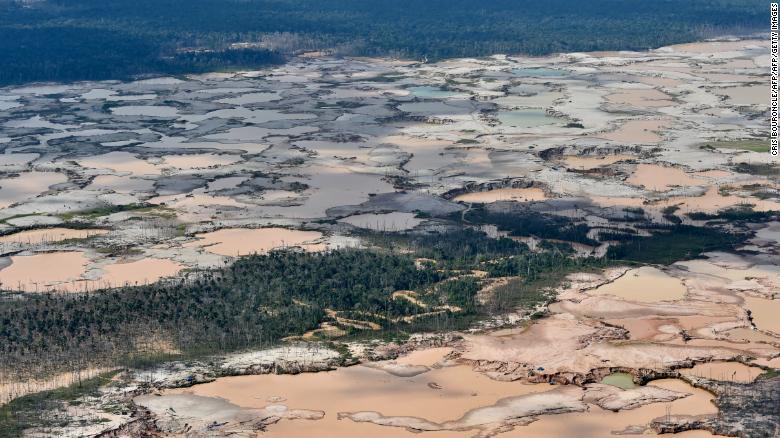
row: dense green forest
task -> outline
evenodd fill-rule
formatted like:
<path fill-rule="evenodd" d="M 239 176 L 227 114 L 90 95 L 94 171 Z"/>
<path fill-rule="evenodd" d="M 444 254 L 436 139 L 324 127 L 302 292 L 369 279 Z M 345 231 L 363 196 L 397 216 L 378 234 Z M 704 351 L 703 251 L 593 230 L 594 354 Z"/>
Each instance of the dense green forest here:
<path fill-rule="evenodd" d="M 325 254 L 309 254 L 293 251 L 282 251 L 242 258 L 227 268 L 199 273 L 192 279 L 78 295 L 36 294 L 21 300 L 7 299 L 0 303 L 0 355 L 3 359 L 2 368 L 30 369 L 48 361 L 76 365 L 88 359 L 89 363 L 112 363 L 129 361 L 135 353 L 146 354 L 141 344 L 151 339 L 163 339 L 182 352 L 220 352 L 253 345 L 269 345 L 288 335 L 300 334 L 317 326 L 325 317 L 324 309 L 329 308 L 364 311 L 378 314 L 401 315 L 409 311 L 403 302 L 389 299 L 391 292 L 401 289 L 417 289 L 442 279 L 445 274 L 432 270 L 417 270 L 411 257 L 370 251 L 343 250 Z"/>
<path fill-rule="evenodd" d="M 164 73 L 173 74 L 254 67 L 283 62 L 285 57 L 303 50 L 328 49 L 344 55 L 384 55 L 433 60 L 444 58 L 509 53 L 544 54 L 553 52 L 624 49 L 645 49 L 724 33 L 765 30 L 768 4 L 758 0 L 491 0 L 487 2 L 468 0 L 121 0 L 0 0 L 0 55 L 3 60 L 0 84 L 40 81 L 64 81 L 94 79 L 120 79 L 143 73 Z"/>
<path fill-rule="evenodd" d="M 590 229 L 586 224 L 574 224 L 567 218 L 560 216 L 546 215 L 530 210 L 508 213 L 496 213 L 488 211 L 481 205 L 472 207 L 464 217 L 466 221 L 476 224 L 490 224 L 495 225 L 501 230 L 506 231 L 513 236 L 533 236 L 545 239 L 556 239 L 596 246 L 598 242 L 588 237 Z"/>
<path fill-rule="evenodd" d="M 466 227 L 443 233 L 375 233 L 362 237 L 375 245 L 373 249 L 347 249 L 314 254 L 288 250 L 244 257 L 223 268 L 192 273 L 178 280 L 78 294 L 0 294 L 0 369 L 21 377 L 27 372 L 39 375 L 60 370 L 80 369 L 98 365 L 137 365 L 139 361 L 160 360 L 159 353 L 192 356 L 272 345 L 289 336 L 299 336 L 325 322 L 338 322 L 335 316 L 374 323 L 380 331 L 374 334 L 461 329 L 476 319 L 520 306 L 533 307 L 547 299 L 545 288 L 557 285 L 568 272 L 602 268 L 614 262 L 669 262 L 698 255 L 701 251 L 732 247 L 746 237 L 709 227 L 671 226 L 653 230 L 652 237 L 627 236 L 622 244 L 611 248 L 606 258 L 576 258 L 554 245 L 542 245 L 533 252 L 524 244 L 508 238 L 495 239 Z M 476 300 L 477 293 L 490 278 L 513 277 L 514 281 L 481 303 Z M 523 215 L 514 218 L 518 230 L 523 223 L 542 231 L 549 218 Z M 423 305 L 393 296 L 393 291 L 414 290 Z M 556 230 L 571 229 L 571 225 L 560 221 L 547 225 Z M 476 270 L 484 272 L 485 280 L 470 274 Z M 502 216 L 498 219 L 509 225 L 511 220 Z"/>
<path fill-rule="evenodd" d="M 0 369 L 22 374 L 28 372 L 40 375 L 59 370 L 80 369 L 90 365 L 131 365 L 148 360 L 167 348 L 183 355 L 201 355 L 276 344 L 283 337 L 300 335 L 333 318 L 328 312 L 338 311 L 342 317 L 378 323 L 384 331 L 407 332 L 460 328 L 474 319 L 521 303 L 535 304 L 545 299 L 540 288 L 555 284 L 566 266 L 582 269 L 592 265 L 603 265 L 602 261 L 573 259 L 556 252 L 531 253 L 526 245 L 507 239 L 493 239 L 480 232 L 464 230 L 441 234 L 385 234 L 373 237 L 384 246 L 371 250 L 348 249 L 314 254 L 290 250 L 244 257 L 224 268 L 194 273 L 180 280 L 80 294 L 27 294 L 22 298 L 10 292 L 0 298 L 0 358 Z M 495 297 L 495 301 L 481 307 L 474 299 L 483 282 L 468 275 L 471 269 L 485 269 L 490 276 L 522 275 L 524 280 Z M 393 291 L 416 290 L 425 306 L 416 305 L 404 299 L 393 299 Z M 442 313 L 429 310 L 445 305 L 460 309 Z M 416 265 L 415 258 L 432 257 L 430 265 Z M 500 259 L 512 261 L 496 264 Z"/>

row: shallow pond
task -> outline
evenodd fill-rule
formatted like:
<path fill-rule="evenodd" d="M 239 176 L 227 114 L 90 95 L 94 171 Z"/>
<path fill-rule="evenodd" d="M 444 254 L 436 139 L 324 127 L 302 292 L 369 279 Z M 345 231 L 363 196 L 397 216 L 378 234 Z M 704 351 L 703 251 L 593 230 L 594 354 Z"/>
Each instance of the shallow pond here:
<path fill-rule="evenodd" d="M 19 290 L 28 292 L 61 291 L 80 291 L 84 285 L 79 280 L 84 273 L 89 260 L 83 252 L 77 251 L 68 252 L 54 252 L 37 254 L 26 256 L 11 256 L 11 265 L 0 270 L 0 284 L 3 289 Z"/>
<path fill-rule="evenodd" d="M 31 245 L 52 243 L 70 239 L 83 239 L 109 232 L 103 229 L 77 229 L 61 228 L 48 228 L 28 230 L 8 235 L 0 236 L 0 244 L 22 244 Z"/>
<path fill-rule="evenodd" d="M 137 285 L 154 283 L 164 277 L 168 277 L 176 275 L 184 266 L 171 260 L 155 258 L 145 258 L 137 261 L 119 262 L 108 265 L 103 268 L 103 274 L 97 283 L 101 287 L 115 287 L 127 285 Z"/>
<path fill-rule="evenodd" d="M 350 224 L 359 228 L 369 229 L 377 231 L 399 231 L 412 229 L 424 221 L 424 219 L 417 219 L 413 213 L 394 212 L 383 214 L 366 214 L 350 216 L 339 221 Z"/>
<path fill-rule="evenodd" d="M 700 377 L 712 380 L 725 381 L 740 383 L 749 383 L 754 381 L 758 376 L 764 372 L 762 368 L 748 366 L 737 362 L 709 362 L 698 364 L 692 368 L 680 370 L 682 374 L 696 377 Z"/>
<path fill-rule="evenodd" d="M 612 295 L 628 301 L 641 302 L 649 302 L 670 301 L 682 299 L 687 289 L 681 281 L 654 267 L 645 266 L 640 268 L 630 270 L 613 282 L 601 286 L 587 293 L 593 295 Z"/>
<path fill-rule="evenodd" d="M 535 67 L 533 68 L 517 68 L 512 70 L 513 74 L 518 77 L 560 77 L 568 75 L 570 72 L 566 70 L 557 69 L 541 67 Z"/>
<path fill-rule="evenodd" d="M 559 119 L 548 115 L 543 109 L 521 109 L 517 110 L 499 112 L 497 116 L 498 121 L 503 125 L 520 128 L 532 128 L 560 123 Z"/>
<path fill-rule="evenodd" d="M 761 330 L 768 331 L 780 335 L 780 299 L 768 299 L 746 296 L 745 301 L 746 306 L 751 312 L 754 324 Z"/>
<path fill-rule="evenodd" d="M 519 382 L 499 382 L 471 370 L 470 366 L 441 367 L 409 377 L 400 377 L 382 370 L 359 365 L 330 372 L 306 373 L 295 375 L 264 375 L 221 378 L 213 382 L 187 389 L 170 391 L 166 394 L 188 394 L 207 397 L 217 397 L 243 407 L 260 408 L 271 404 L 269 400 L 284 404 L 292 409 L 308 409 L 325 411 L 324 419 L 313 421 L 301 420 L 281 421 L 268 427 L 266 435 L 273 437 L 335 436 L 348 437 L 372 436 L 379 437 L 419 436 L 401 428 L 380 426 L 337 418 L 338 412 L 374 411 L 393 416 L 411 416 L 433 421 L 444 421 L 456 419 L 470 410 L 490 405 L 503 398 L 548 391 L 555 387 L 547 384 L 527 384 Z M 434 358 L 421 356 L 398 361 L 402 365 L 428 366 Z M 473 432 L 457 432 L 443 431 L 430 434 L 435 437 L 472 436 Z M 440 359 L 446 352 L 437 350 L 433 355 Z"/>
<path fill-rule="evenodd" d="M 623 389 L 631 389 L 637 386 L 634 382 L 632 374 L 617 372 L 606 376 L 602 378 L 601 383 L 617 387 Z"/>
<path fill-rule="evenodd" d="M 633 409 L 616 412 L 591 406 L 589 411 L 585 412 L 545 416 L 527 426 L 517 427 L 512 431 L 499 435 L 503 438 L 548 437 L 564 438 L 599 438 L 623 436 L 615 433 L 623 431 L 630 426 L 647 424 L 657 418 L 665 416 L 668 412 L 674 415 L 704 415 L 717 413 L 717 408 L 712 402 L 713 395 L 704 390 L 696 388 L 678 379 L 663 379 L 651 382 L 647 385 L 688 393 L 692 395 L 667 403 L 654 403 Z M 713 437 L 709 431 L 693 431 L 673 435 L 688 438 Z M 626 436 L 649 436 L 646 434 Z"/>
<path fill-rule="evenodd" d="M 321 233 L 314 231 L 305 231 L 274 227 L 253 229 L 245 228 L 229 228 L 196 235 L 197 241 L 185 245 L 193 248 L 193 246 L 202 247 L 209 252 L 226 256 L 237 256 L 255 253 L 264 253 L 276 248 L 289 247 L 302 247 L 307 250 L 319 250 L 324 249 L 324 245 L 314 242 L 323 237 Z"/>
<path fill-rule="evenodd" d="M 472 203 L 489 203 L 501 201 L 506 201 L 529 202 L 546 200 L 547 196 L 541 188 L 501 188 L 480 192 L 472 192 L 459 195 L 453 199 L 454 201 Z"/>
<path fill-rule="evenodd" d="M 28 201 L 42 193 L 48 191 L 51 186 L 62 183 L 67 182 L 67 176 L 61 173 L 53 172 L 42 172 L 34 171 L 32 172 L 24 172 L 15 177 L 0 180 L 0 208 L 5 208 L 16 203 Z"/>

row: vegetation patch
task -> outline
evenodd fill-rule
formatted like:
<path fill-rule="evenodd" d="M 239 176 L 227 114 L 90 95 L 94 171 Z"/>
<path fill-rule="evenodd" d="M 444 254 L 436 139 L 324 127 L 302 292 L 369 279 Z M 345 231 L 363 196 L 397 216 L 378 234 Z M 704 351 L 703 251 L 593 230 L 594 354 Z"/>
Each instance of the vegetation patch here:
<path fill-rule="evenodd" d="M 653 264 L 670 264 L 676 261 L 698 257 L 704 252 L 730 248 L 742 242 L 747 238 L 747 234 L 739 234 L 727 232 L 711 227 L 697 227 L 685 225 L 673 225 L 654 228 L 652 236 L 646 237 L 638 236 L 624 241 L 619 245 L 610 247 L 607 252 L 607 259 Z"/>
<path fill-rule="evenodd" d="M 725 209 L 715 214 L 696 212 L 686 213 L 687 216 L 694 220 L 724 220 L 732 222 L 765 222 L 773 219 L 779 216 L 780 212 L 776 211 L 756 211 L 749 207 L 735 207 L 731 208 Z"/>
<path fill-rule="evenodd" d="M 700 146 L 701 148 L 712 149 L 721 149 L 740 150 L 756 152 L 769 152 L 769 139 L 743 139 L 741 140 L 722 140 L 706 143 Z"/>
<path fill-rule="evenodd" d="M 62 220 L 69 221 L 76 218 L 82 219 L 94 219 L 116 213 L 130 211 L 150 211 L 160 207 L 150 204 L 145 204 L 131 203 L 133 204 L 115 205 L 108 205 L 85 210 L 75 211 L 62 214 L 59 215 Z"/>
<path fill-rule="evenodd" d="M 498 213 L 490 212 L 482 206 L 473 208 L 464 215 L 465 221 L 477 224 L 489 224 L 496 225 L 500 230 L 507 231 L 512 236 L 531 236 L 540 238 L 561 240 L 595 246 L 598 242 L 588 237 L 590 229 L 586 224 L 578 224 L 567 218 L 559 216 L 547 215 L 528 210 L 510 213 Z"/>
<path fill-rule="evenodd" d="M 21 436 L 23 430 L 35 427 L 49 427 L 69 423 L 67 418 L 57 418 L 55 414 L 59 412 L 58 407 L 64 403 L 75 404 L 82 396 L 99 396 L 99 389 L 109 383 L 119 371 L 111 371 L 66 387 L 36 393 L 17 398 L 4 405 L 0 406 L 0 438 L 13 438 Z"/>

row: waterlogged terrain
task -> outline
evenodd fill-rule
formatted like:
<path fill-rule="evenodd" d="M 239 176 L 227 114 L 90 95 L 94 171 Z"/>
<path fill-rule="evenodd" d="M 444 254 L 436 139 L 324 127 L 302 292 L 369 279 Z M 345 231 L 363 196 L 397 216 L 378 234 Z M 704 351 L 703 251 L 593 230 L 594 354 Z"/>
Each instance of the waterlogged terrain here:
<path fill-rule="evenodd" d="M 757 84 L 766 77 L 768 45 L 759 39 L 676 45 L 646 52 L 567 53 L 539 58 L 503 56 L 424 63 L 375 58 L 333 58 L 314 53 L 268 70 L 139 80 L 29 86 L 0 89 L 0 264 L 2 352 L 0 426 L 30 436 L 95 436 L 110 431 L 120 436 L 417 436 L 448 437 L 527 436 L 599 437 L 623 434 L 702 436 L 763 436 L 780 426 L 767 407 L 776 406 L 780 360 L 780 168 L 762 148 L 768 106 Z M 116 372 L 97 389 L 62 389 L 82 377 Z"/>

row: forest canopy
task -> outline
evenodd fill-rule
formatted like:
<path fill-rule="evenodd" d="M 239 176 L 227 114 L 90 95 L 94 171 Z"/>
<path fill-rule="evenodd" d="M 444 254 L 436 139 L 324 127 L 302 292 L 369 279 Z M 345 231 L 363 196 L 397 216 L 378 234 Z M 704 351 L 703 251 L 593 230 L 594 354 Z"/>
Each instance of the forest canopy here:
<path fill-rule="evenodd" d="M 177 74 L 258 67 L 283 62 L 286 57 L 301 51 L 326 49 L 342 55 L 377 55 L 430 60 L 501 53 L 538 55 L 566 51 L 617 50 L 640 50 L 722 34 L 764 30 L 767 3 L 756 0 L 497 0 L 486 2 L 467 0 L 145 0 L 0 0 L 0 54 L 3 60 L 0 84 L 29 82 L 116 79 L 151 73 Z"/>

